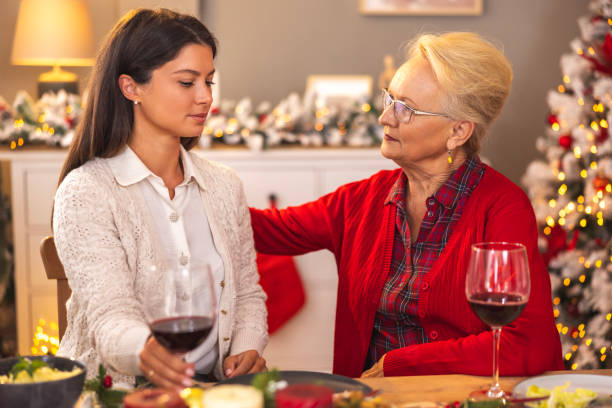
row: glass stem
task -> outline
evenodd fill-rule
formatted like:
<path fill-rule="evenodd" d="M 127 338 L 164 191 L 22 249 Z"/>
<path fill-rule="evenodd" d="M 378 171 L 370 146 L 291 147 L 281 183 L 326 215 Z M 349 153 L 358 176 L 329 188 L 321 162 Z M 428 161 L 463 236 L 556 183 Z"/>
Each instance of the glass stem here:
<path fill-rule="evenodd" d="M 496 398 L 503 396 L 503 391 L 500 386 L 499 381 L 499 355 L 500 343 L 501 327 L 492 327 L 493 337 L 493 382 L 487 394 L 489 397 Z"/>

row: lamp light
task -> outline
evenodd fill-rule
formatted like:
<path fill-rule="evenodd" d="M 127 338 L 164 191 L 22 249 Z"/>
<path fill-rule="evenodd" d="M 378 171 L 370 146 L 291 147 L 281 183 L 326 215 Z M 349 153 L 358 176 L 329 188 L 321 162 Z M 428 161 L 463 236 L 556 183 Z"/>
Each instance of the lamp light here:
<path fill-rule="evenodd" d="M 11 57 L 12 64 L 19 65 L 53 66 L 53 70 L 40 75 L 38 79 L 38 90 L 39 96 L 48 91 L 56 91 L 63 89 L 72 93 L 78 93 L 77 75 L 63 70 L 59 66 L 88 66 L 93 65 L 94 47 L 90 16 L 87 6 L 83 0 L 22 0 L 19 9 Z"/>

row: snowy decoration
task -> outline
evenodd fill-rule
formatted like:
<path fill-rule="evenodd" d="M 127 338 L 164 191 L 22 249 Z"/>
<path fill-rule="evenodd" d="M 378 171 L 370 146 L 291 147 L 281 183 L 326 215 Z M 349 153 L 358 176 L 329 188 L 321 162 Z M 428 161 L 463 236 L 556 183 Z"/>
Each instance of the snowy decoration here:
<path fill-rule="evenodd" d="M 232 145 L 243 145 L 254 151 L 280 146 L 294 145 L 302 147 L 320 147 L 324 146 L 345 147 L 365 147 L 379 145 L 383 136 L 383 128 L 376 122 L 379 112 L 370 101 L 357 101 L 350 107 L 315 105 L 313 97 L 302 98 L 293 92 L 275 106 L 267 102 L 262 102 L 255 108 L 250 98 L 244 98 L 238 101 L 222 100 L 211 109 L 199 142 L 201 148 L 207 149 L 219 144 Z M 12 150 L 27 145 L 46 145 L 66 148 L 70 145 L 82 111 L 81 97 L 63 92 L 46 94 L 38 101 L 34 101 L 26 92 L 22 91 L 17 94 L 12 107 L 0 96 L 0 143 L 8 144 Z"/>

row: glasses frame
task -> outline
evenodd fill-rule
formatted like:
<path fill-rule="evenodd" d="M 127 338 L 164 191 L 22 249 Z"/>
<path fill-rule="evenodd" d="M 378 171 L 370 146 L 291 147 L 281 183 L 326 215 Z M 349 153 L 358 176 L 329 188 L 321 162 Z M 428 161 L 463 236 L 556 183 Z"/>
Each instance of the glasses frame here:
<path fill-rule="evenodd" d="M 418 110 L 413 108 L 406 103 L 402 101 L 392 98 L 387 89 L 383 88 L 382 93 L 383 104 L 382 105 L 384 113 L 389 107 L 393 106 L 393 112 L 395 119 L 402 123 L 409 123 L 414 115 L 431 116 L 436 116 L 450 118 L 450 116 L 444 113 L 440 113 L 424 111 Z M 398 113 L 396 107 L 395 109 L 396 103 L 406 108 L 410 113 L 407 120 L 403 120 L 398 117 Z M 386 105 L 387 98 L 392 102 Z"/>

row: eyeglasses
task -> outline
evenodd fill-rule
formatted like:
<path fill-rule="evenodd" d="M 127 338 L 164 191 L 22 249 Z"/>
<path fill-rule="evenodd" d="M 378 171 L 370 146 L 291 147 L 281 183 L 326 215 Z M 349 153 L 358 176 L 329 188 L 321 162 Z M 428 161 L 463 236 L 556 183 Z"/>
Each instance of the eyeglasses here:
<path fill-rule="evenodd" d="M 403 123 L 409 123 L 413 115 L 437 116 L 448 117 L 448 115 L 443 113 L 437 113 L 417 110 L 411 107 L 407 104 L 405 102 L 394 99 L 391 97 L 386 89 L 382 89 L 383 107 L 383 111 L 393 105 L 393 110 L 395 118 L 399 121 Z"/>

